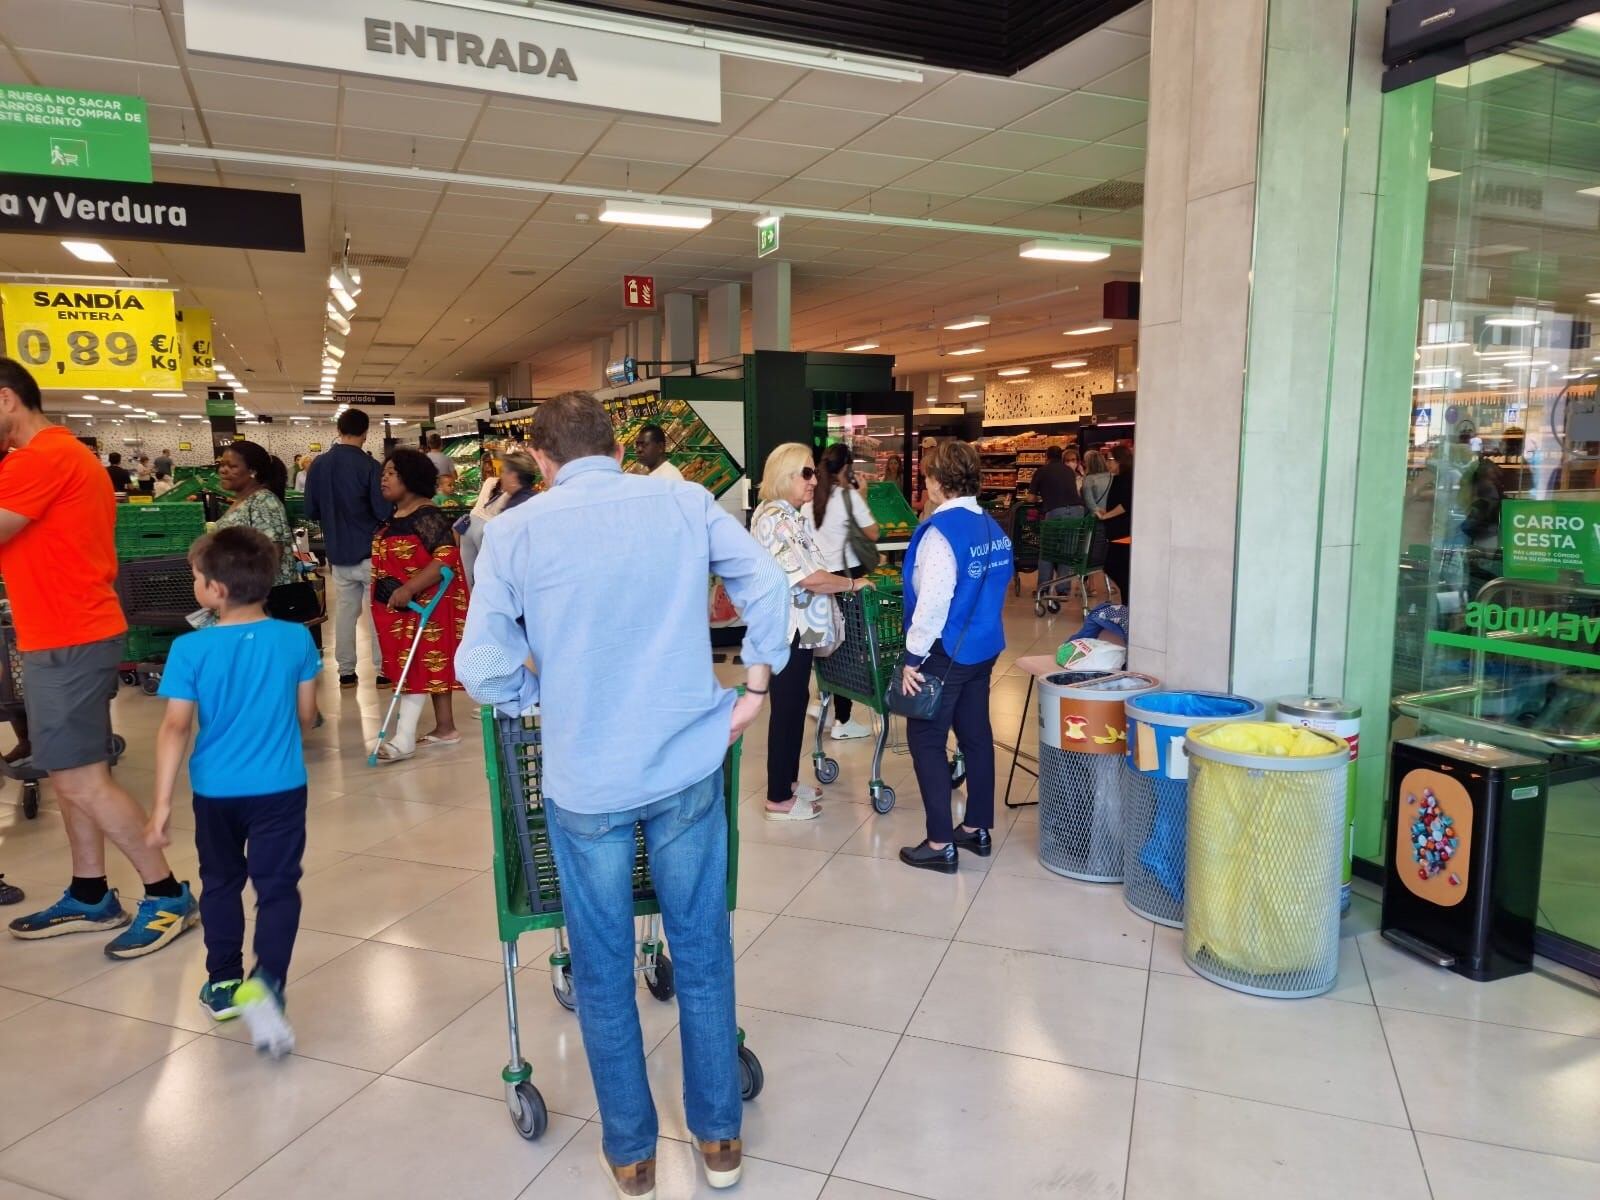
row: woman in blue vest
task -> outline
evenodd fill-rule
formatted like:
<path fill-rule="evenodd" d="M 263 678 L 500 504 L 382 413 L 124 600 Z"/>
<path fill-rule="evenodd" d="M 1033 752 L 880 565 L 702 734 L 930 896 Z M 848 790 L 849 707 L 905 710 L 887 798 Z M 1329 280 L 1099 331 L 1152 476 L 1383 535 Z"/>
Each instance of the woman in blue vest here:
<path fill-rule="evenodd" d="M 910 866 L 950 873 L 957 871 L 957 846 L 983 857 L 990 855 L 994 805 L 994 745 L 989 708 L 991 674 L 1004 644 L 1002 612 L 1014 570 L 1011 540 L 977 502 L 981 460 L 973 445 L 953 439 L 939 441 L 922 459 L 927 491 L 935 509 L 915 532 L 904 562 L 906 664 L 900 684 L 907 695 L 916 695 L 930 678 L 943 679 L 942 701 L 932 720 L 907 720 L 907 739 L 926 813 L 927 838 L 919 845 L 901 849 L 899 858 Z M 953 828 L 951 805 L 952 785 L 945 749 L 952 726 L 967 763 L 968 798 L 964 824 Z"/>

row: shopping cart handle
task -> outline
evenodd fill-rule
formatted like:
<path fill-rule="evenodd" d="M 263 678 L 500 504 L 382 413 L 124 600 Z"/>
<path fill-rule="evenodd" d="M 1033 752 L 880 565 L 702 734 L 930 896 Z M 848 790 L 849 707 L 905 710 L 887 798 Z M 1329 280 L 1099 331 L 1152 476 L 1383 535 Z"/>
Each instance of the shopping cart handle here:
<path fill-rule="evenodd" d="M 409 603 L 408 607 L 420 614 L 424 621 L 430 616 L 451 585 L 456 575 L 455 571 L 449 566 L 441 566 L 441 581 L 432 597 L 425 606 L 414 600 Z"/>

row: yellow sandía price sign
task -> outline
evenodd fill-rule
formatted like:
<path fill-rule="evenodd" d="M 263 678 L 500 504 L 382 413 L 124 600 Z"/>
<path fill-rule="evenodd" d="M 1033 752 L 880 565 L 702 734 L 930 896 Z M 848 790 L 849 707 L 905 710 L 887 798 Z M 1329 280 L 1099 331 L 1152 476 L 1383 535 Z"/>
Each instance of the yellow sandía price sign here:
<path fill-rule="evenodd" d="M 181 386 L 180 361 L 173 293 L 159 290 L 90 286 L 14 284 L 0 286 L 0 315 L 3 319 L 5 354 L 25 364 L 44 388 L 175 389 Z"/>

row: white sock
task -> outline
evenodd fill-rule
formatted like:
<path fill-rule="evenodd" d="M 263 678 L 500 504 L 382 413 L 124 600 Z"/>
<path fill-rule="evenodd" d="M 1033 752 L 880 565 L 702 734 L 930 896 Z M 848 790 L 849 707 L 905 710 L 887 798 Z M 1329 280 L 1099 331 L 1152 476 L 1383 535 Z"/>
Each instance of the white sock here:
<path fill-rule="evenodd" d="M 397 708 L 396 727 L 390 739 L 397 750 L 403 753 L 412 752 L 416 749 L 418 725 L 429 698 L 424 694 L 405 694 L 400 697 Z"/>

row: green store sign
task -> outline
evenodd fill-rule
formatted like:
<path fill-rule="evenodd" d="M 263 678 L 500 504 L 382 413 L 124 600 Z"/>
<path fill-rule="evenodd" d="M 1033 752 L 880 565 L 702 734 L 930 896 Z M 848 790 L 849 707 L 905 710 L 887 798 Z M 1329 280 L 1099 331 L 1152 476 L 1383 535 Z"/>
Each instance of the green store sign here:
<path fill-rule="evenodd" d="M 1575 500 L 1508 500 L 1503 504 L 1501 518 L 1504 575 L 1514 578 L 1553 582 L 1570 574 L 1589 584 L 1600 584 L 1600 502 Z"/>
<path fill-rule="evenodd" d="M 153 179 L 145 101 L 140 97 L 0 83 L 0 172 L 148 183 Z"/>
<path fill-rule="evenodd" d="M 1465 607 L 1464 624 L 1470 634 L 1433 630 L 1426 638 L 1431 644 L 1589 669 L 1600 668 L 1600 616 L 1551 608 L 1472 602 Z"/>

